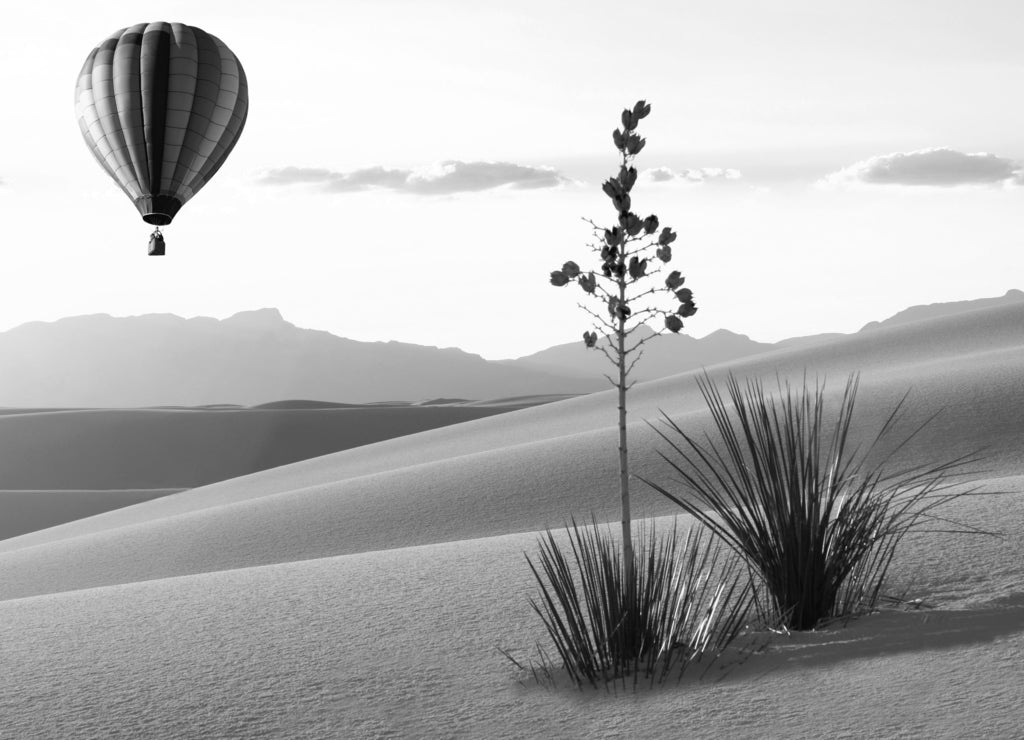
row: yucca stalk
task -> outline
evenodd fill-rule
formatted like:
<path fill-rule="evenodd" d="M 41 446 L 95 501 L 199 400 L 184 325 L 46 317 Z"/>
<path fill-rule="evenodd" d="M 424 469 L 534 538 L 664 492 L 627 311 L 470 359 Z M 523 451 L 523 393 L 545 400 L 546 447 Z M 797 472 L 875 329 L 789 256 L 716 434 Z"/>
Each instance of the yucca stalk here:
<path fill-rule="evenodd" d="M 685 279 L 678 270 L 671 271 L 662 282 L 653 279 L 673 257 L 671 246 L 678 236 L 670 227 L 662 227 L 656 214 L 641 218 L 634 210 L 633 191 L 639 175 L 633 161 L 647 143 L 638 132 L 639 123 L 650 114 L 651 105 L 642 100 L 621 112 L 621 128 L 616 128 L 612 136 L 619 158 L 618 173 L 603 183 L 602 190 L 611 201 L 616 214 L 615 223 L 606 229 L 589 220 L 595 240 L 588 246 L 600 260 L 598 270 L 586 272 L 574 261 L 568 261 L 550 273 L 550 283 L 558 288 L 577 282 L 585 295 L 602 305 L 598 311 L 579 304 L 594 319 L 593 330 L 583 332 L 584 346 L 601 352 L 614 368 L 614 375 L 605 376 L 616 389 L 622 546 L 627 576 L 631 573 L 633 554 L 631 528 L 630 477 L 627 430 L 627 393 L 635 381 L 630 381 L 630 374 L 643 354 L 643 346 L 656 335 L 634 336 L 651 319 L 660 318 L 668 332 L 677 333 L 683 328 L 683 320 L 697 313 L 692 290 L 683 286 Z M 671 295 L 670 308 L 654 304 L 653 298 L 661 294 Z"/>
<path fill-rule="evenodd" d="M 835 413 L 827 414 L 824 382 L 796 389 L 778 380 L 778 398 L 768 396 L 760 380 L 748 380 L 744 389 L 731 373 L 726 383 L 728 403 L 706 372 L 697 382 L 710 411 L 717 436 L 697 440 L 665 415 L 665 429 L 654 427 L 675 453 L 675 459 L 659 453 L 678 475 L 683 490 L 674 493 L 649 479 L 643 481 L 695 517 L 744 559 L 760 580 L 772 618 L 788 629 L 809 630 L 827 619 L 846 617 L 876 605 L 897 548 L 905 536 L 930 521 L 956 527 L 928 531 L 977 533 L 981 530 L 936 516 L 935 509 L 979 490 L 961 486 L 977 456 L 971 453 L 954 459 L 895 467 L 891 461 L 934 417 L 904 436 L 897 436 L 907 396 L 896 405 L 868 446 L 852 446 L 851 433 L 859 377 L 851 374 Z"/>
<path fill-rule="evenodd" d="M 566 529 L 570 547 L 565 552 L 550 530 L 541 539 L 538 563 L 526 557 L 540 587 L 539 599 L 531 599 L 531 605 L 543 621 L 557 653 L 570 679 L 577 685 L 637 685 L 642 678 L 653 685 L 676 671 L 679 678 L 693 662 L 713 663 L 741 629 L 750 606 L 749 588 L 736 559 L 722 564 L 722 548 L 695 527 L 682 538 L 674 524 L 669 537 L 656 538 L 654 521 L 640 530 L 632 569 L 627 569 L 619 544 L 608 527 L 601 528 L 595 520 L 591 526 L 581 527 L 574 520 Z"/>
<path fill-rule="evenodd" d="M 618 172 L 603 183 L 602 190 L 614 206 L 615 220 L 607 229 L 588 219 L 595 237 L 589 248 L 599 259 L 596 271 L 585 271 L 571 259 L 550 273 L 550 283 L 559 288 L 575 283 L 600 306 L 596 310 L 580 305 L 594 319 L 593 330 L 582 333 L 585 347 L 600 351 L 615 369 L 613 375 L 605 375 L 617 392 L 618 468 L 621 538 L 617 544 L 599 530 L 595 520 L 592 529 L 582 530 L 574 522 L 569 530 L 571 557 L 561 552 L 550 530 L 540 544 L 539 568 L 529 563 L 541 586 L 541 601 L 534 603 L 569 674 L 579 684 L 640 674 L 651 675 L 655 665 L 673 662 L 681 648 L 678 640 L 719 633 L 708 624 L 704 633 L 697 629 L 688 610 L 698 583 L 693 575 L 678 571 L 676 534 L 668 543 L 656 543 L 652 527 L 651 542 L 634 547 L 627 426 L 627 393 L 635 381 L 629 378 L 647 342 L 660 333 L 637 332 L 651 319 L 661 319 L 666 330 L 675 334 L 683 328 L 683 320 L 697 313 L 692 293 L 680 271 L 674 270 L 662 279 L 654 279 L 673 258 L 672 244 L 678 236 L 670 227 L 663 227 L 655 213 L 643 218 L 634 211 L 633 190 L 639 175 L 633 161 L 647 143 L 638 132 L 640 122 L 650 114 L 651 106 L 642 100 L 620 114 L 621 125 L 611 136 L 619 155 Z M 671 294 L 669 306 L 657 305 L 656 296 Z M 674 610 L 678 604 L 689 617 L 681 621 Z M 705 547 L 698 538 L 684 547 Z M 673 588 L 691 589 L 680 595 L 668 591 Z M 717 605 L 707 619 L 717 619 Z M 686 561 L 691 568 L 699 563 Z"/>

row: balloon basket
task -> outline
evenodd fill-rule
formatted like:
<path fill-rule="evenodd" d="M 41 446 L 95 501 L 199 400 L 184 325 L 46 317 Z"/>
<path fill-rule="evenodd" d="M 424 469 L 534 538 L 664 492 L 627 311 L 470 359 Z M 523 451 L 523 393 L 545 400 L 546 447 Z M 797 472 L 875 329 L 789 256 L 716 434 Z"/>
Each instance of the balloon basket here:
<path fill-rule="evenodd" d="M 149 243 L 148 252 L 148 256 L 165 256 L 165 244 L 163 236 L 158 227 L 151 235 Z"/>

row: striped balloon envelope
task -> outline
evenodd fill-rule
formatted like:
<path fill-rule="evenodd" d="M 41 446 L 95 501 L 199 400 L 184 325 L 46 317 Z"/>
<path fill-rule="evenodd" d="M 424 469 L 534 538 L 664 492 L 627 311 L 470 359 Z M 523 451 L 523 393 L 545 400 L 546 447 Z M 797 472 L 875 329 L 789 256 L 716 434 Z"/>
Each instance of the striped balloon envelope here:
<path fill-rule="evenodd" d="M 158 22 L 131 26 L 113 33 L 89 54 L 78 77 L 76 92 L 76 113 L 83 137 L 98 162 L 134 203 L 145 222 L 158 226 L 169 225 L 181 207 L 208 182 L 224 163 L 244 127 L 248 109 L 248 91 L 245 73 L 236 56 L 222 41 L 198 28 L 178 23 Z"/>

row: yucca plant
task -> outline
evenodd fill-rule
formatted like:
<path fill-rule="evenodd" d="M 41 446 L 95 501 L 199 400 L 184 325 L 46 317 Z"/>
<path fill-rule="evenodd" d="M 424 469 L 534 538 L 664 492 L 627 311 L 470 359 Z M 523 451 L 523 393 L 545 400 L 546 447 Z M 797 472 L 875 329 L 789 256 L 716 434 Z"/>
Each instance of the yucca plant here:
<path fill-rule="evenodd" d="M 601 352 L 613 367 L 613 374 L 605 376 L 617 391 L 619 484 L 622 546 L 627 570 L 632 567 L 633 555 L 631 528 L 630 476 L 627 429 L 627 393 L 636 381 L 630 379 L 632 370 L 643 355 L 643 347 L 662 331 L 635 333 L 642 328 L 651 329 L 645 322 L 657 318 L 662 320 L 666 331 L 677 334 L 683 327 L 683 319 L 694 316 L 697 311 L 692 290 L 683 286 L 686 279 L 679 270 L 673 270 L 662 280 L 656 278 L 673 258 L 672 245 L 678 236 L 670 227 L 662 226 L 656 214 L 641 218 L 634 210 L 633 189 L 639 179 L 634 160 L 647 143 L 638 132 L 640 122 L 650 114 L 651 105 L 641 99 L 620 114 L 622 126 L 613 130 L 612 139 L 619 156 L 618 173 L 603 183 L 602 189 L 614 207 L 616 219 L 609 229 L 590 221 L 595 240 L 588 246 L 600 258 L 598 271 L 584 271 L 575 261 L 568 261 L 550 273 L 550 283 L 559 288 L 576 282 L 587 297 L 599 303 L 602 309 L 596 311 L 579 304 L 593 319 L 593 331 L 583 332 L 584 347 Z M 665 305 L 659 305 L 654 299 L 659 296 L 671 296 Z"/>
<path fill-rule="evenodd" d="M 672 259 L 676 234 L 653 214 L 641 218 L 634 209 L 633 190 L 639 178 L 634 161 L 647 142 L 638 132 L 640 122 L 650 114 L 651 106 L 642 99 L 620 113 L 621 126 L 611 136 L 619 157 L 617 173 L 603 183 L 602 189 L 613 205 L 616 220 L 606 229 L 589 220 L 594 238 L 589 248 L 599 259 L 596 271 L 586 271 L 572 260 L 550 273 L 550 284 L 560 288 L 576 282 L 588 298 L 599 302 L 597 311 L 581 305 L 594 320 L 593 331 L 583 332 L 584 346 L 601 352 L 614 368 L 614 375 L 606 376 L 617 392 L 619 494 L 621 505 L 621 537 L 617 543 L 594 522 L 593 528 L 581 529 L 574 523 L 568 528 L 572 554 L 563 554 L 550 531 L 540 542 L 539 569 L 529 562 L 541 585 L 542 599 L 533 605 L 544 621 L 569 674 L 579 685 L 644 673 L 653 680 L 655 667 L 687 662 L 715 648 L 733 626 L 727 613 L 728 630 L 720 634 L 716 622 L 723 607 L 714 599 L 710 614 L 697 616 L 694 590 L 699 586 L 701 598 L 708 584 L 689 568 L 704 565 L 711 552 L 700 537 L 685 542 L 680 560 L 678 537 L 658 543 L 651 528 L 650 541 L 635 549 L 633 541 L 627 426 L 627 393 L 635 381 L 629 379 L 646 343 L 662 332 L 651 332 L 645 322 L 660 318 L 666 331 L 676 334 L 697 310 L 692 289 L 683 287 L 686 278 L 676 269 L 662 278 L 655 278 Z M 698 624 L 716 636 L 702 638 Z M 733 595 L 737 582 L 732 581 L 727 593 Z M 664 306 L 654 299 L 671 296 Z"/>
<path fill-rule="evenodd" d="M 749 582 L 738 561 L 697 527 L 691 528 L 683 538 L 674 523 L 669 536 L 656 537 L 654 520 L 640 528 L 631 578 L 616 539 L 596 522 L 582 528 L 574 521 L 566 528 L 572 556 L 568 556 L 549 529 L 541 540 L 537 564 L 526 556 L 540 587 L 539 598 L 530 602 L 544 623 L 566 673 L 577 686 L 637 686 L 638 682 L 660 683 L 674 673 L 680 679 L 689 665 L 699 661 L 709 667 L 736 637 L 748 613 L 750 603 Z M 544 673 L 550 675 L 550 666 L 544 665 Z"/>
<path fill-rule="evenodd" d="M 796 388 L 778 381 L 778 398 L 767 395 L 761 380 L 748 380 L 743 388 L 731 373 L 726 383 L 728 402 L 707 373 L 697 381 L 718 435 L 697 439 L 666 416 L 663 428 L 654 428 L 671 447 L 674 457 L 659 453 L 678 475 L 683 488 L 675 492 L 647 479 L 643 481 L 695 517 L 745 560 L 757 582 L 761 615 L 787 629 L 807 630 L 833 618 L 845 618 L 876 606 L 898 545 L 910 531 L 926 531 L 976 533 L 980 530 L 946 519 L 935 511 L 956 499 L 979 492 L 961 485 L 978 457 L 972 453 L 950 460 L 898 465 L 892 461 L 931 419 L 904 434 L 899 433 L 907 395 L 896 405 L 867 446 L 850 441 L 859 376 L 850 375 L 837 408 L 828 413 L 823 382 Z"/>

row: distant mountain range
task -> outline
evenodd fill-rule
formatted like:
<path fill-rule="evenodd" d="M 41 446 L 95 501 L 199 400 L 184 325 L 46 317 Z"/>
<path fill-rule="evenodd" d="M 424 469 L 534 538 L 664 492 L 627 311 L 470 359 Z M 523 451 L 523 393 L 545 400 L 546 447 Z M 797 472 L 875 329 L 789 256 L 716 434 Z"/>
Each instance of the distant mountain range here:
<path fill-rule="evenodd" d="M 119 318 L 103 315 L 78 316 L 51 322 L 31 322 L 0 334 L 0 407 L 134 407 L 168 405 L 197 406 L 215 404 L 257 405 L 288 398 L 339 402 L 410 401 L 443 397 L 482 399 L 544 394 L 577 394 L 606 389 L 607 360 L 577 342 L 556 346 L 513 360 L 490 361 L 455 348 L 437 348 L 397 342 L 359 342 L 322 331 L 302 329 L 286 321 L 275 308 L 243 312 L 223 320 L 156 314 Z M 648 380 L 778 349 L 827 342 L 846 335 L 828 334 L 764 343 L 721 329 L 699 340 L 685 335 L 663 335 L 650 340 L 634 377 Z M 1002 297 L 913 307 L 885 320 L 868 324 L 860 331 L 1024 301 L 1024 292 L 1012 290 Z"/>
<path fill-rule="evenodd" d="M 707 366 L 774 349 L 776 345 L 754 341 L 747 336 L 719 329 L 700 340 L 684 334 L 653 336 L 642 348 L 644 354 L 633 375 L 637 380 L 648 380 L 680 373 L 690 369 Z M 611 372 L 611 367 L 603 354 L 586 348 L 581 341 L 549 348 L 518 359 L 498 361 L 505 366 L 555 373 L 593 376 Z M 631 344 L 654 335 L 654 331 L 645 326 L 638 329 L 630 338 Z"/>
<path fill-rule="evenodd" d="M 527 368 L 509 368 L 455 348 L 443 349 L 396 342 L 359 342 L 320 331 L 299 328 L 283 319 L 275 308 L 240 313 L 224 320 L 157 314 L 120 318 L 103 315 L 78 316 L 48 323 L 32 322 L 0 334 L 0 406 L 139 407 L 161 405 L 197 406 L 215 404 L 255 405 L 286 399 L 305 399 L 357 403 L 450 397 L 480 399 L 527 395 L 584 393 L 603 388 L 604 378 L 569 377 Z"/>
<path fill-rule="evenodd" d="M 684 335 L 665 334 L 650 340 L 644 347 L 645 355 L 634 371 L 636 380 L 652 380 L 765 352 L 824 343 L 847 336 L 839 332 L 784 339 L 774 343 L 756 342 L 745 335 L 719 330 L 699 339 Z M 549 348 L 518 359 L 498 361 L 504 365 L 562 374 L 591 375 L 608 371 L 609 366 L 602 354 L 586 349 L 580 341 Z M 1001 297 L 917 306 L 906 309 L 887 319 L 868 323 L 859 331 L 864 332 L 887 326 L 925 320 L 1011 303 L 1024 302 L 1024 291 L 1011 290 Z M 644 333 L 636 332 L 635 339 L 654 334 L 651 329 Z"/>

